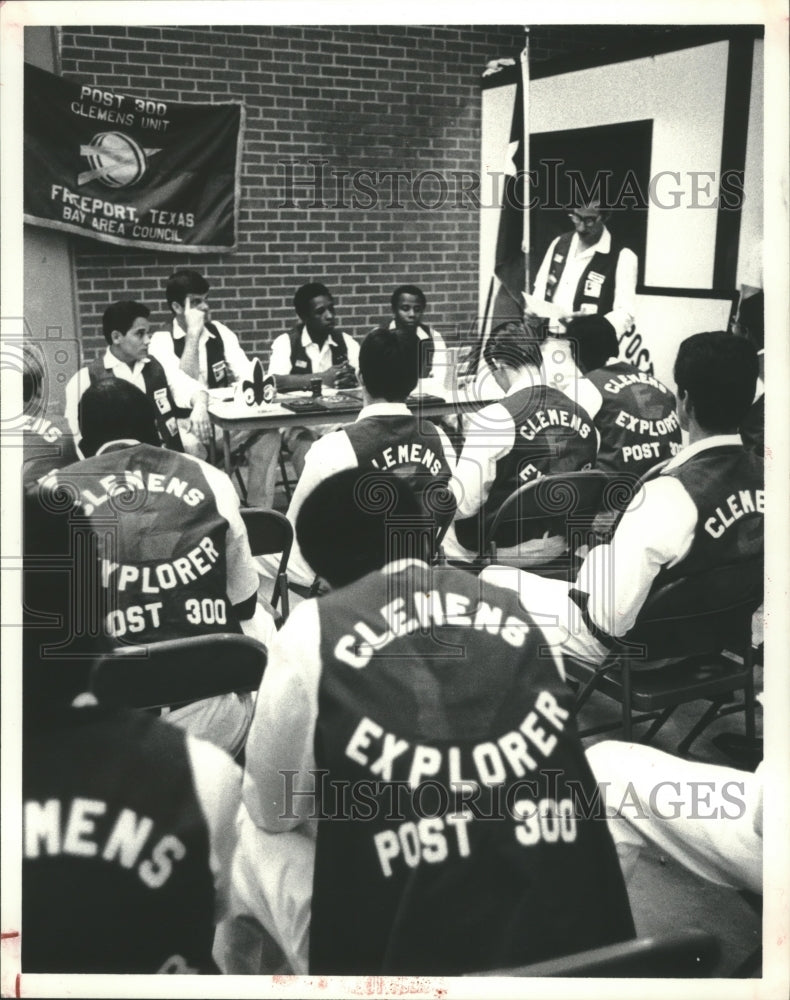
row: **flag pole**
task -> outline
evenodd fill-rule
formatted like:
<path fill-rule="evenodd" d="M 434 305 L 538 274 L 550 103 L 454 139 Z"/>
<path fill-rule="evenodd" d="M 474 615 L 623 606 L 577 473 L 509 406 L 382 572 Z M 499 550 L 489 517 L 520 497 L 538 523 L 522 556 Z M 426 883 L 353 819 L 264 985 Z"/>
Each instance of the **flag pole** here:
<path fill-rule="evenodd" d="M 529 26 L 524 26 L 525 42 L 520 58 L 520 63 L 522 78 L 523 136 L 523 169 L 524 173 L 522 181 L 524 194 L 523 203 L 525 207 L 523 213 L 522 250 L 524 254 L 525 268 L 525 292 L 530 293 L 530 220 L 528 207 L 530 194 L 529 185 L 529 172 L 530 168 L 529 155 L 530 148 L 529 93 L 530 74 L 529 67 L 529 54 L 530 32 Z"/>

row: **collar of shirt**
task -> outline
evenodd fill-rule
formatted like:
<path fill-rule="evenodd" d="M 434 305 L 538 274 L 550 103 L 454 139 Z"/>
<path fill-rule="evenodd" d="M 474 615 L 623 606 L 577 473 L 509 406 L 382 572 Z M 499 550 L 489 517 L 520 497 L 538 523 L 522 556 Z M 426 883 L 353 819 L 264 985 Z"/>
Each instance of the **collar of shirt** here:
<path fill-rule="evenodd" d="M 127 447 L 137 446 L 141 443 L 136 439 L 117 439 L 104 443 L 96 452 L 96 456 L 109 452 L 120 450 Z"/>
<path fill-rule="evenodd" d="M 429 566 L 425 561 L 414 558 L 404 558 L 387 564 L 382 568 L 382 572 L 388 575 L 405 571 L 406 569 L 413 568 L 419 569 L 425 571 L 429 571 Z"/>
<path fill-rule="evenodd" d="M 589 247 L 580 247 L 578 234 L 574 232 L 569 250 L 569 257 L 583 258 L 592 256 L 597 252 L 604 254 L 608 254 L 611 250 L 611 234 L 605 226 L 598 242 Z"/>
<path fill-rule="evenodd" d="M 430 335 L 426 328 L 421 325 L 417 325 L 416 331 L 418 339 L 422 340 L 429 339 Z M 393 330 L 397 329 L 397 324 L 394 318 L 390 323 L 388 329 Z"/>
<path fill-rule="evenodd" d="M 407 415 L 411 412 L 406 404 L 401 402 L 389 402 L 385 401 L 373 403 L 363 407 L 357 417 L 357 421 L 374 416 L 384 416 Z"/>
<path fill-rule="evenodd" d="M 331 333 L 328 335 L 322 346 L 313 341 L 305 325 L 302 329 L 301 343 L 312 362 L 312 372 L 317 374 L 328 369 L 332 366 L 331 361 L 331 347 L 340 347 L 337 341 Z"/>
<path fill-rule="evenodd" d="M 743 442 L 739 434 L 719 434 L 704 438 L 688 446 L 670 460 L 662 471 L 662 475 L 679 466 L 698 453 L 711 448 L 729 446 L 743 447 Z"/>
<path fill-rule="evenodd" d="M 132 368 L 125 362 L 117 358 L 108 347 L 105 353 L 104 360 L 104 366 L 106 370 L 114 370 L 120 367 L 125 367 L 133 377 L 140 373 L 145 364 L 149 362 L 151 358 L 147 357 L 138 362 L 135 362 Z"/>
<path fill-rule="evenodd" d="M 543 378 L 539 375 L 535 378 L 532 374 L 528 373 L 519 377 L 507 391 L 504 396 L 510 396 L 521 390 L 528 388 L 535 388 L 546 384 Z"/>

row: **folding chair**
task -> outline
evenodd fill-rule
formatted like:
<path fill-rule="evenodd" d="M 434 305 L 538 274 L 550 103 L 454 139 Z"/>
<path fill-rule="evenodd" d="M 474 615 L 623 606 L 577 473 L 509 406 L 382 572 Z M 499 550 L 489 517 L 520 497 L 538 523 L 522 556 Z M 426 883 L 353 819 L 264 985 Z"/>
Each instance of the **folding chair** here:
<path fill-rule="evenodd" d="M 251 551 L 253 556 L 281 553 L 280 561 L 275 578 L 271 601 L 272 605 L 275 609 L 280 600 L 283 620 L 288 617 L 289 611 L 287 568 L 294 537 L 292 524 L 284 515 L 276 511 L 253 507 L 241 507 L 241 515 L 246 527 Z"/>
<path fill-rule="evenodd" d="M 689 929 L 676 934 L 636 939 L 523 966 L 476 973 L 473 976 L 522 977 L 569 977 L 646 978 L 650 977 L 673 978 L 703 978 L 711 975 L 720 953 L 719 943 L 713 935 L 694 929 Z"/>
<path fill-rule="evenodd" d="M 755 704 L 750 619 L 762 600 L 763 555 L 721 566 L 656 587 L 647 599 L 632 630 L 621 641 L 616 641 L 602 666 L 565 656 L 566 675 L 580 684 L 575 705 L 577 713 L 596 689 L 622 706 L 621 722 L 598 725 L 579 732 L 584 737 L 622 727 L 624 739 L 631 740 L 633 724 L 653 720 L 642 741 L 648 742 L 668 720 L 679 705 L 702 699 L 712 703 L 676 750 L 684 756 L 697 736 L 718 717 L 743 710 L 747 737 L 754 737 Z M 744 691 L 742 703 L 729 704 L 737 691 Z"/>
<path fill-rule="evenodd" d="M 90 681 L 91 691 L 101 703 L 144 709 L 172 707 L 232 692 L 257 691 L 267 662 L 267 649 L 258 641 L 242 634 L 216 633 L 157 642 L 139 646 L 122 646 L 105 653 L 93 664 Z"/>
<path fill-rule="evenodd" d="M 578 547 L 601 541 L 595 522 L 598 515 L 609 512 L 619 515 L 629 504 L 639 486 L 640 480 L 627 474 L 615 474 L 596 469 L 544 476 L 525 484 L 513 493 L 502 503 L 484 537 L 481 555 L 493 562 L 500 561 L 498 547 L 511 547 L 528 541 L 557 536 L 566 540 L 566 552 L 559 557 L 549 558 L 538 564 L 529 563 L 529 571 L 554 579 L 572 579 L 577 569 L 576 551 Z"/>

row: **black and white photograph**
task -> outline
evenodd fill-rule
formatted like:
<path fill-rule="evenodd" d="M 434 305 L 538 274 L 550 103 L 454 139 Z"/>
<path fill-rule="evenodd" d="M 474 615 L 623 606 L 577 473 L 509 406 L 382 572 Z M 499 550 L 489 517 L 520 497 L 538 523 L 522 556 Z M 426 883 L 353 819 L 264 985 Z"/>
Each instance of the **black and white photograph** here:
<path fill-rule="evenodd" d="M 790 682 L 786 596 L 790 587 L 790 299 L 788 7 L 785 0 L 619 3 L 402 4 L 386 11 L 361 2 L 7 2 L 1 7 L 2 415 L 2 997 L 215 997 L 616 998 L 681 996 L 780 1000 L 790 993 Z"/>

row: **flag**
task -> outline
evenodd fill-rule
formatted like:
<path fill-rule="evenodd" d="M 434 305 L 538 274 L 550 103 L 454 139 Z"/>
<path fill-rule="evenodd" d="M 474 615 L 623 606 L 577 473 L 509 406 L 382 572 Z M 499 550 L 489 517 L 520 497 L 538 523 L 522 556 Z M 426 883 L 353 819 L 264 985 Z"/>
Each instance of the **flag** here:
<path fill-rule="evenodd" d="M 240 157 L 245 107 L 237 102 L 218 104 L 187 104 L 130 96 L 113 90 L 72 81 L 25 63 L 24 122 L 24 221 L 120 245 L 181 252 L 206 253 L 235 249 Z"/>
<path fill-rule="evenodd" d="M 529 77 L 527 46 L 520 57 L 520 71 L 517 78 L 509 143 L 505 158 L 502 206 L 496 247 L 494 272 L 500 284 L 494 302 L 492 319 L 494 323 L 521 316 L 523 309 L 522 293 L 527 289 L 526 249 L 528 244 L 528 214 L 525 209 L 528 197 L 526 172 L 528 168 L 528 85 Z"/>

